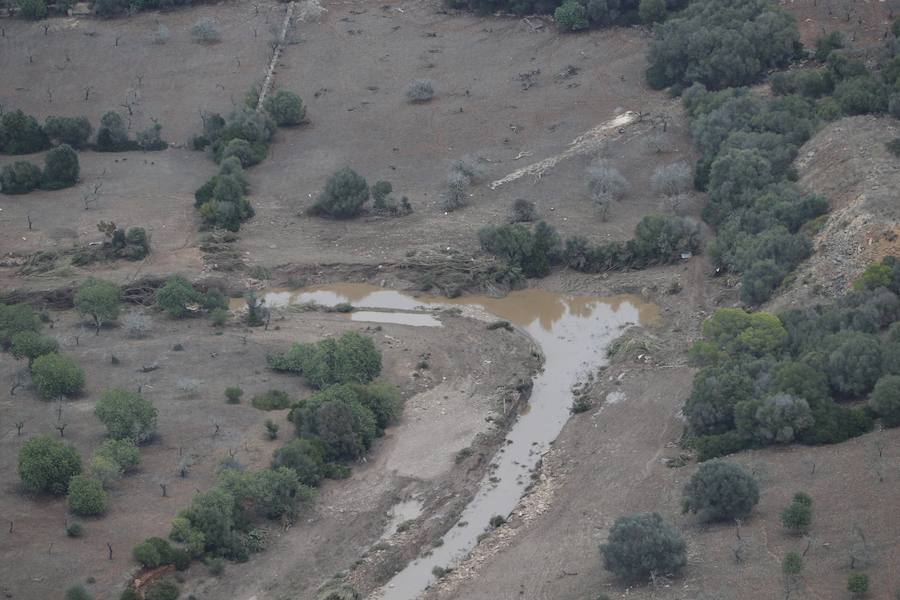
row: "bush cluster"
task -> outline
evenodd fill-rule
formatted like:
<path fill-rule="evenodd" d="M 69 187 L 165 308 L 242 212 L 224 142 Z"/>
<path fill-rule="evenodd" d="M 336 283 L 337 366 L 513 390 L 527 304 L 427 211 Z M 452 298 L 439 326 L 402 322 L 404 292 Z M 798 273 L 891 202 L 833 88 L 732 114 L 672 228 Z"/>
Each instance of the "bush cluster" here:
<path fill-rule="evenodd" d="M 532 230 L 521 224 L 510 224 L 482 228 L 479 232 L 479 239 L 483 250 L 503 259 L 527 277 L 542 277 L 547 275 L 554 264 L 562 264 L 581 272 L 600 272 L 613 269 L 643 268 L 654 265 L 674 263 L 685 253 L 694 253 L 699 250 L 701 238 L 698 224 L 684 218 L 668 216 L 652 215 L 643 218 L 636 227 L 634 239 L 624 242 L 612 242 L 592 246 L 583 238 L 575 236 L 563 242 L 553 228 L 541 220 Z"/>
<path fill-rule="evenodd" d="M 509 12 L 517 15 L 540 14 L 552 14 L 563 31 L 576 31 L 590 27 L 601 27 L 617 24 L 630 25 L 641 21 L 647 23 L 664 20 L 669 12 L 687 5 L 687 0 L 446 0 L 447 5 L 452 8 L 472 10 L 482 14 L 489 14 L 499 12 Z"/>
<path fill-rule="evenodd" d="M 228 308 L 228 301 L 224 294 L 217 288 L 211 288 L 205 293 L 195 289 L 187 279 L 180 275 L 174 275 L 168 279 L 165 285 L 157 290 L 155 297 L 155 304 L 173 318 L 182 318 L 199 310 L 214 311 Z"/>
<path fill-rule="evenodd" d="M 73 186 L 77 183 L 79 175 L 79 162 L 76 152 L 66 143 L 51 149 L 45 156 L 45 166 L 43 170 L 33 164 L 26 161 L 16 161 L 0 168 L 0 191 L 6 194 L 24 194 L 39 188 L 49 190 L 57 190 Z"/>
<path fill-rule="evenodd" d="M 192 139 L 191 145 L 196 150 L 209 149 L 212 157 L 220 166 L 219 173 L 208 181 L 195 192 L 195 205 L 206 226 L 223 228 L 232 231 L 239 231 L 241 223 L 255 215 L 252 206 L 245 196 L 250 188 L 243 170 L 264 160 L 277 126 L 293 126 L 305 121 L 305 109 L 300 98 L 291 92 L 280 90 L 265 100 L 266 113 L 258 112 L 249 107 L 244 107 L 231 113 L 227 119 L 218 113 L 203 114 L 203 132 Z"/>
<path fill-rule="evenodd" d="M 758 304 L 768 299 L 787 274 L 810 253 L 811 245 L 802 225 L 827 212 L 827 202 L 821 197 L 805 194 L 789 179 L 796 178 L 791 165 L 800 145 L 812 135 L 818 123 L 814 102 L 796 95 L 765 100 L 742 88 L 711 93 L 698 84 L 685 91 L 683 98 L 690 122 L 690 130 L 696 148 L 701 154 L 695 173 L 695 186 L 708 191 L 707 203 L 703 210 L 703 218 L 717 229 L 717 238 L 708 251 L 718 268 L 741 274 L 741 299 L 748 304 Z"/>
<path fill-rule="evenodd" d="M 674 575 L 686 565 L 686 544 L 679 533 L 663 521 L 658 513 L 639 513 L 622 517 L 616 520 L 609 533 L 607 542 L 600 546 L 605 568 L 627 582 L 646 582 L 652 574 Z"/>
<path fill-rule="evenodd" d="M 18 455 L 18 473 L 23 486 L 28 491 L 32 493 L 49 493 L 55 495 L 63 495 L 68 491 L 70 480 L 81 472 L 81 459 L 73 447 L 59 440 L 54 439 L 48 436 L 38 436 L 28 440 L 21 448 Z"/>
<path fill-rule="evenodd" d="M 693 0 L 687 8 L 656 28 L 655 37 L 650 46 L 646 76 L 649 84 L 657 89 L 674 85 L 686 87 L 698 82 L 710 88 L 746 85 L 755 82 L 769 69 L 786 65 L 800 50 L 799 36 L 793 16 L 770 0 Z"/>
<path fill-rule="evenodd" d="M 900 425 L 900 324 L 900 263 L 890 256 L 866 269 L 857 282 L 856 289 L 834 303 L 787 310 L 777 315 L 762 313 L 749 314 L 739 309 L 721 309 L 703 324 L 704 339 L 691 348 L 691 360 L 701 368 L 695 376 L 692 390 L 684 409 L 700 458 L 708 458 L 755 446 L 796 441 L 805 444 L 837 443 L 865 432 L 872 428 L 872 415 L 879 416 L 887 427 Z M 844 407 L 841 401 L 868 398 L 868 409 Z"/>
<path fill-rule="evenodd" d="M 145 258 L 150 251 L 150 238 L 145 229 L 139 226 L 126 228 L 119 227 L 113 222 L 102 221 L 97 224 L 98 230 L 105 234 L 105 239 L 102 246 L 95 248 L 83 249 L 73 257 L 73 264 L 80 265 L 85 265 L 98 260 L 109 260 L 117 258 L 122 258 L 133 261 Z"/>
<path fill-rule="evenodd" d="M 367 384 L 381 373 L 381 355 L 371 338 L 355 332 L 348 332 L 337 338 L 326 338 L 314 344 L 295 344 L 286 353 L 270 355 L 268 359 L 269 366 L 274 370 L 302 374 L 311 387 L 321 389 L 335 384 L 352 383 Z"/>
<path fill-rule="evenodd" d="M 252 527 L 251 517 L 255 515 L 262 518 L 272 519 L 294 514 L 301 505 L 311 502 L 314 495 L 312 488 L 301 483 L 294 471 L 287 468 L 268 469 L 251 472 L 228 468 L 221 471 L 218 485 L 206 492 L 195 495 L 189 507 L 179 513 L 173 521 L 169 538 L 173 541 L 182 543 L 184 551 L 192 558 L 198 558 L 204 555 L 221 556 L 240 561 L 248 560 L 250 554 L 264 549 L 265 535 Z"/>
<path fill-rule="evenodd" d="M 114 440 L 129 440 L 136 444 L 146 443 L 155 435 L 158 411 L 150 402 L 137 393 L 115 388 L 102 391 L 100 399 L 95 403 L 95 414 L 98 418 L 107 428 L 109 437 Z"/>
<path fill-rule="evenodd" d="M 343 461 L 361 458 L 368 451 L 372 443 L 397 416 L 401 405 L 399 395 L 393 386 L 378 382 L 367 385 L 353 384 L 333 385 L 292 406 L 289 417 L 295 426 L 299 437 L 310 441 L 319 448 L 325 461 Z"/>

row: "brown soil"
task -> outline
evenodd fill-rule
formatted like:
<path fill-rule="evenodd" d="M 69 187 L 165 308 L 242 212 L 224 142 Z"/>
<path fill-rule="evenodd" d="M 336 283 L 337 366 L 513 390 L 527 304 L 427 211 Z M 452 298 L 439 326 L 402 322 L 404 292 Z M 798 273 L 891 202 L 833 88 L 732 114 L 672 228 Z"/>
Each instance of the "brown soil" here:
<path fill-rule="evenodd" d="M 122 478 L 110 492 L 110 510 L 103 518 L 81 519 L 87 533 L 80 540 L 65 537 L 66 500 L 28 497 L 19 488 L 15 462 L 19 446 L 33 434 L 57 434 L 52 426 L 56 418 L 52 405 L 21 389 L 0 403 L 0 420 L 11 425 L 0 440 L 0 472 L 5 483 L 0 494 L 0 513 L 15 526 L 0 552 L 2 591 L 12 598 L 56 597 L 59 591 L 92 575 L 97 598 L 115 598 L 134 567 L 130 549 L 148 536 L 166 536 L 172 517 L 189 503 L 194 492 L 213 486 L 217 464 L 231 453 L 248 468 L 264 468 L 274 449 L 293 434 L 285 411 L 262 412 L 249 405 L 251 396 L 271 388 L 284 389 L 297 399 L 310 393 L 299 378 L 271 373 L 265 366 L 265 354 L 287 348 L 293 341 L 310 341 L 349 330 L 367 330 L 384 354 L 384 378 L 400 386 L 408 399 L 404 420 L 377 443 L 367 464 L 355 465 L 351 479 L 326 483 L 313 510 L 287 535 L 274 523 L 263 524 L 270 530 L 269 551 L 247 564 L 228 567 L 241 577 L 224 579 L 228 588 L 241 581 L 254 590 L 262 584 L 244 576 L 261 568 L 274 571 L 300 590 L 315 586 L 334 573 L 337 565 L 353 563 L 362 548 L 378 540 L 386 511 L 401 495 L 414 492 L 428 498 L 464 494 L 479 471 L 467 472 L 472 465 L 457 468 L 452 456 L 493 428 L 485 417 L 496 414 L 508 387 L 527 377 L 531 342 L 516 333 L 486 331 L 483 322 L 444 314 L 444 328 L 420 328 L 384 325 L 377 331 L 336 314 L 287 313 L 273 321 L 268 331 L 228 326 L 220 336 L 206 322 L 155 317 L 153 331 L 146 339 L 129 340 L 121 327 L 105 330 L 97 337 L 69 313 L 54 314 L 55 326 L 49 331 L 87 372 L 87 387 L 81 399 L 64 404 L 68 422 L 64 438 L 75 445 L 87 466 L 92 451 L 104 439 L 104 429 L 92 412 L 100 390 L 116 386 L 134 390 L 138 385 L 159 410 L 159 438 L 142 448 L 139 472 Z M 239 385 L 246 391 L 241 405 L 226 405 L 222 391 L 229 385 Z M 190 572 L 192 583 L 204 589 L 220 585 L 206 580 L 203 566 L 195 563 Z M 270 417 L 281 425 L 280 440 L 265 440 L 263 422 Z M 21 364 L 5 359 L 0 366 L 0 380 L 9 381 Z M 176 467 L 184 454 L 194 460 L 187 479 L 179 478 Z M 429 443 L 441 449 L 427 455 L 413 450 Z M 13 421 L 25 421 L 21 438 L 11 427 Z M 159 369 L 146 374 L 138 372 L 143 365 L 159 364 Z M 167 497 L 162 499 L 158 479 L 167 481 Z M 107 541 L 113 545 L 113 561 L 107 560 Z M 416 368 L 427 354 L 429 369 Z M 181 343 L 185 350 L 173 351 L 173 344 Z M 486 355 L 505 359 L 485 362 Z M 300 556 L 303 568 L 294 569 Z M 111 365 L 112 355 L 121 363 Z"/>
<path fill-rule="evenodd" d="M 199 129 L 199 110 L 228 111 L 265 72 L 274 24 L 279 24 L 285 5 L 272 2 L 222 4 L 116 20 L 54 19 L 46 36 L 39 25 L 5 19 L 0 45 L 0 100 L 6 109 L 22 108 L 38 116 L 87 114 L 93 122 L 137 92 L 133 130 L 159 119 L 165 137 L 178 146 L 158 153 L 81 154 L 82 180 L 75 189 L 0 197 L 0 289 L 56 290 L 92 274 L 121 282 L 182 272 L 196 278 L 221 279 L 232 291 L 259 284 L 245 273 L 213 273 L 230 263 L 273 268 L 276 280 L 367 281 L 407 288 L 409 274 L 396 268 L 411 253 L 476 253 L 479 227 L 506 222 L 513 199 L 526 197 L 563 236 L 579 234 L 596 241 L 628 238 L 641 216 L 666 209 L 649 190 L 648 179 L 656 165 L 692 158 L 678 102 L 643 86 L 645 32 L 640 27 L 558 36 L 550 19 L 479 18 L 442 12 L 437 2 L 329 0 L 321 24 L 299 24 L 277 67 L 276 86 L 297 91 L 308 105 L 309 125 L 279 132 L 266 161 L 249 171 L 256 217 L 245 225 L 227 257 L 202 255 L 192 194 L 216 169 L 207 156 L 179 147 Z M 897 432 L 880 432 L 834 447 L 773 449 L 736 456 L 760 475 L 764 500 L 740 533 L 747 542 L 743 564 L 734 564 L 732 526 L 703 527 L 678 513 L 679 490 L 695 466 L 667 469 L 663 459 L 680 457 L 678 411 L 692 380 L 683 355 L 710 311 L 735 302 L 734 290 L 708 278 L 709 264 L 696 258 L 686 264 L 640 272 L 587 276 L 561 271 L 535 285 L 558 291 L 605 295 L 629 292 L 660 304 L 662 324 L 634 333 L 644 351 L 618 355 L 591 392 L 596 408 L 571 420 L 546 460 L 537 485 L 508 523 L 481 544 L 472 558 L 431 593 L 431 597 L 583 599 L 604 592 L 614 597 L 703 598 L 768 598 L 783 595 L 779 562 L 785 552 L 806 544 L 782 533 L 777 514 L 795 490 L 805 489 L 817 505 L 802 588 L 793 597 L 838 598 L 846 589 L 847 553 L 858 524 L 872 547 L 872 597 L 889 598 L 897 582 Z M 65 406 L 71 422 L 65 434 L 86 458 L 104 437 L 91 405 L 106 386 L 142 387 L 160 409 L 160 439 L 142 450 L 142 468 L 116 485 L 107 517 L 87 521 L 84 539 L 65 538 L 65 501 L 25 497 L 16 483 L 15 454 L 26 435 L 53 432 L 49 406 L 26 391 L 0 397 L 0 421 L 26 420 L 22 438 L 9 428 L 0 439 L 0 513 L 15 525 L 0 549 L 0 591 L 12 598 L 56 597 L 67 586 L 91 576 L 97 598 L 114 598 L 134 569 L 129 549 L 146 536 L 161 535 L 196 490 L 212 486 L 216 465 L 230 451 L 251 468 L 265 466 L 278 443 L 264 440 L 261 423 L 270 416 L 282 421 L 282 441 L 291 433 L 283 417 L 223 403 L 223 388 L 238 382 L 250 395 L 274 386 L 309 394 L 299 380 L 265 370 L 266 352 L 361 326 L 335 314 L 287 312 L 269 332 L 229 326 L 221 337 L 200 321 L 172 321 L 158 316 L 149 339 L 128 340 L 120 328 L 85 334 L 73 314 L 62 311 L 52 331 L 89 374 L 85 396 Z M 273 525 L 269 550 L 213 580 L 198 563 L 189 571 L 184 593 L 223 598 L 311 598 L 320 584 L 342 570 L 367 593 L 440 535 L 477 484 L 505 426 L 485 422 L 515 382 L 533 367 L 528 340 L 462 317 L 445 316 L 442 330 L 385 325 L 373 333 L 385 357 L 385 375 L 409 396 L 405 415 L 347 480 L 326 483 L 313 510 L 286 532 Z M 658 587 L 625 590 L 600 569 L 597 546 L 616 517 L 635 510 L 659 510 L 687 535 L 690 553 L 685 577 Z M 626 175 L 632 188 L 602 223 L 584 188 L 585 155 L 561 163 L 537 180 L 523 179 L 493 191 L 486 184 L 530 163 L 561 153 L 580 134 L 627 109 L 650 115 L 598 152 Z M 827 193 L 839 212 L 866 190 L 833 194 L 834 182 L 819 186 L 818 167 L 844 182 L 890 171 L 883 149 L 860 154 L 862 144 L 891 135 L 873 119 L 854 119 L 834 124 L 812 141 L 802 184 Z M 340 223 L 302 215 L 333 171 L 349 164 L 373 183 L 385 178 L 415 206 L 413 215 L 396 220 L 370 217 Z M 20 270 L 27 255 L 38 250 L 66 250 L 100 240 L 99 220 L 147 227 L 155 251 L 145 260 L 72 267 L 64 255 L 45 273 L 24 276 Z M 839 11 L 847 2 L 799 0 L 782 4 L 797 15 L 805 43 L 833 28 L 857 34 L 857 44 L 876 45 L 888 24 L 891 2 L 853 2 L 849 22 Z M 450 161 L 465 155 L 479 156 L 484 172 L 473 189 L 469 208 L 447 215 L 440 203 Z M 390 505 L 414 495 L 425 500 L 425 511 L 411 532 L 378 546 Z M 223 42 L 205 47 L 191 42 L 187 30 L 199 17 L 214 15 L 223 25 Z M 438 94 L 426 105 L 407 104 L 402 89 L 414 78 L 432 78 Z M 173 473 L 181 452 L 197 458 L 187 481 Z M 670 115 L 662 153 L 646 140 L 658 134 L 661 115 Z M 158 20 L 172 31 L 167 45 L 151 43 Z M 103 181 L 99 200 L 86 210 L 82 194 Z M 8 381 L 18 366 L 4 354 L 0 379 Z M 176 391 L 182 379 L 197 380 L 196 396 Z M 453 454 L 474 443 L 475 454 L 457 466 Z M 701 198 L 691 198 L 681 211 L 696 216 Z M 872 458 L 880 439 L 888 440 L 881 462 Z M 170 480 L 166 499 L 158 498 L 160 476 Z M 829 280 L 828 258 L 812 277 Z M 539 70 L 528 90 L 518 75 Z M 162 368 L 144 375 L 135 370 L 156 361 Z M 424 353 L 431 353 L 429 370 L 415 369 Z M 837 155 L 828 139 L 849 140 Z"/>

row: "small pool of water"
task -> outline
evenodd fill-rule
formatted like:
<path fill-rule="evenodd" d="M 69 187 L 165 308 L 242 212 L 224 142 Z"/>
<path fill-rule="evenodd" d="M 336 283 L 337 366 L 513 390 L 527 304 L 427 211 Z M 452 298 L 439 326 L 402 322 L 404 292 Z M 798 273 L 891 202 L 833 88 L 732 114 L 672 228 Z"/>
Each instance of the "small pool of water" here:
<path fill-rule="evenodd" d="M 433 567 L 451 568 L 468 555 L 494 515 L 507 517 L 521 498 L 538 461 L 569 419 L 573 387 L 606 361 L 606 350 L 630 325 L 654 323 L 658 318 L 657 308 L 632 296 L 603 297 L 562 294 L 536 289 L 515 291 L 502 298 L 471 296 L 451 299 L 431 296 L 418 296 L 362 284 L 337 284 L 298 291 L 274 290 L 259 294 L 269 306 L 314 302 L 328 306 L 349 302 L 359 310 L 349 313 L 354 320 L 429 326 L 440 323 L 430 310 L 451 305 L 474 307 L 494 318 L 508 321 L 528 333 L 545 355 L 544 369 L 536 376 L 529 402 L 507 434 L 507 443 L 494 457 L 476 495 L 463 511 L 457 524 L 444 535 L 442 544 L 428 556 L 417 559 L 396 574 L 382 590 L 383 600 L 415 600 L 434 580 Z M 384 310 L 407 311 L 389 313 Z"/>
<path fill-rule="evenodd" d="M 423 502 L 415 498 L 411 498 L 397 503 L 391 509 L 388 516 L 389 520 L 380 539 L 385 539 L 393 535 L 398 532 L 398 528 L 404 523 L 417 518 L 422 513 L 423 507 Z"/>

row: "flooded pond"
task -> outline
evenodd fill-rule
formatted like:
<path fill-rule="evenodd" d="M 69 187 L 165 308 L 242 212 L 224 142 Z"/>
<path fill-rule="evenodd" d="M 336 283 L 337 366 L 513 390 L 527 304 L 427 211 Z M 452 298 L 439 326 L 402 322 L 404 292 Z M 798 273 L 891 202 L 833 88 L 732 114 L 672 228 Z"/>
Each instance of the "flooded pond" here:
<path fill-rule="evenodd" d="M 503 298 L 472 296 L 452 299 L 414 295 L 361 284 L 338 284 L 299 291 L 278 291 L 262 294 L 268 307 L 313 302 L 326 306 L 348 303 L 358 310 L 348 314 L 349 318 L 360 321 L 391 322 L 419 326 L 440 326 L 439 310 L 453 304 L 485 319 L 506 320 L 527 333 L 541 349 L 545 357 L 543 370 L 536 376 L 529 404 L 508 432 L 506 444 L 495 456 L 477 494 L 463 511 L 456 525 L 445 534 L 442 545 L 435 548 L 430 556 L 416 559 L 394 576 L 382 591 L 383 600 L 414 600 L 434 581 L 433 569 L 453 567 L 475 547 L 478 536 L 486 530 L 490 519 L 496 515 L 507 517 L 517 504 L 531 480 L 531 474 L 540 458 L 560 432 L 570 415 L 572 388 L 606 361 L 606 348 L 631 325 L 652 323 L 658 319 L 657 308 L 631 296 L 609 298 L 560 294 L 538 289 L 515 291 Z"/>

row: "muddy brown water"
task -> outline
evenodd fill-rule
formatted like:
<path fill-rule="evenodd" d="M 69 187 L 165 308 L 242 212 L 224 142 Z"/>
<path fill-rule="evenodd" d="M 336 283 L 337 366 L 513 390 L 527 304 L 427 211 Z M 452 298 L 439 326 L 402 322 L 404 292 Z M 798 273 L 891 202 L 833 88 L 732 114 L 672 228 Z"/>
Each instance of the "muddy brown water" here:
<path fill-rule="evenodd" d="M 442 544 L 428 556 L 419 557 L 394 576 L 382 590 L 382 600 L 413 600 L 435 581 L 434 568 L 451 568 L 468 555 L 477 544 L 478 536 L 489 528 L 489 520 L 496 515 L 507 517 L 523 495 L 538 462 L 569 419 L 573 388 L 607 361 L 606 350 L 629 326 L 654 323 L 659 317 L 656 307 L 632 296 L 603 297 L 560 294 L 538 289 L 515 291 L 502 298 L 471 296 L 452 299 L 430 296 L 417 296 L 364 284 L 335 284 L 310 289 L 266 291 L 258 295 L 271 307 L 314 302 L 327 307 L 347 302 L 356 309 L 346 317 L 357 321 L 397 323 L 415 326 L 440 326 L 440 310 L 452 306 L 460 307 L 464 313 L 488 321 L 507 320 L 530 336 L 545 357 L 543 369 L 535 378 L 530 400 L 508 433 L 506 443 L 493 459 L 476 495 L 463 511 L 456 525 L 444 535 Z"/>

